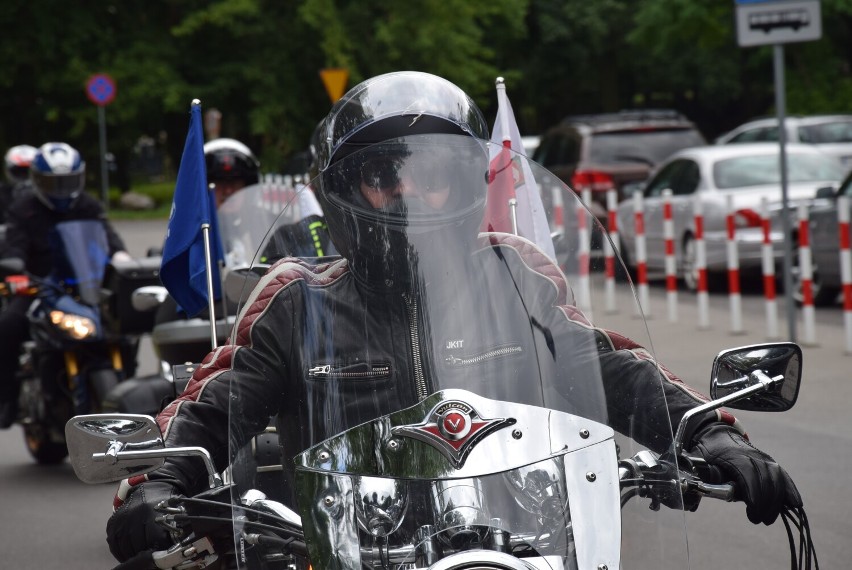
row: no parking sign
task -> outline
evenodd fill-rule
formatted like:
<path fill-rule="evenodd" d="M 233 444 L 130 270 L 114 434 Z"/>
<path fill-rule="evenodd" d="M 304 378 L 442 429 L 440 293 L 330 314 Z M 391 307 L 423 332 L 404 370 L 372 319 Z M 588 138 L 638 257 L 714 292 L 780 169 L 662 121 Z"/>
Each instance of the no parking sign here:
<path fill-rule="evenodd" d="M 117 91 L 116 85 L 113 79 L 109 75 L 101 73 L 91 76 L 86 83 L 86 93 L 89 100 L 99 106 L 105 106 L 112 102 L 115 98 Z"/>
<path fill-rule="evenodd" d="M 104 72 L 90 76 L 86 83 L 86 94 L 89 100 L 98 107 L 99 136 L 101 164 L 101 191 L 104 208 L 108 210 L 108 178 L 107 157 L 105 106 L 112 102 L 116 97 L 117 89 L 114 80 Z"/>

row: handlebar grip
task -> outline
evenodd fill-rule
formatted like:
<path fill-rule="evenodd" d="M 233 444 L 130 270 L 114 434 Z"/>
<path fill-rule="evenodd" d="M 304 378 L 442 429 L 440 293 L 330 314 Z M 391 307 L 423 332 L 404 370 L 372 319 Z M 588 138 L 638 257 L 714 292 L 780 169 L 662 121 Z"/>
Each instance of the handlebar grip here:
<path fill-rule="evenodd" d="M 733 483 L 717 484 L 719 485 L 700 482 L 696 486 L 697 489 L 703 496 L 711 498 L 723 500 L 727 502 L 735 501 L 736 489 Z"/>
<path fill-rule="evenodd" d="M 703 496 L 723 500 L 729 502 L 734 501 L 736 497 L 736 486 L 726 474 L 717 466 L 702 461 L 695 464 L 695 471 L 700 480 L 695 483 L 695 487 Z"/>
<path fill-rule="evenodd" d="M 153 555 L 153 551 L 143 551 L 131 558 L 119 564 L 112 569 L 115 570 L 151 570 L 157 568 L 154 562 Z"/>
<path fill-rule="evenodd" d="M 729 482 L 730 478 L 726 476 L 722 470 L 716 466 L 704 463 L 705 464 L 695 468 L 699 477 L 704 483 L 711 485 L 721 485 Z"/>

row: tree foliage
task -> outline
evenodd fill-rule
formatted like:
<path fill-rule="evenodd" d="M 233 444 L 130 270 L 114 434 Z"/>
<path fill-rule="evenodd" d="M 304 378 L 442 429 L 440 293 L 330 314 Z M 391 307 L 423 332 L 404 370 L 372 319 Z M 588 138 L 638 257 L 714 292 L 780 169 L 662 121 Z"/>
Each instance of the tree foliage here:
<path fill-rule="evenodd" d="M 200 98 L 205 109 L 216 108 L 223 112 L 222 135 L 242 139 L 257 151 L 266 170 L 286 169 L 290 158 L 305 149 L 313 129 L 331 105 L 318 74 L 323 67 L 343 67 L 349 71 L 349 85 L 387 70 L 414 69 L 442 75 L 468 91 L 492 120 L 495 110 L 494 79 L 503 75 L 523 132 L 538 133 L 566 115 L 641 106 L 678 108 L 696 121 L 709 138 L 751 117 L 774 112 L 771 47 L 739 49 L 735 38 L 733 2 L 694 0 L 426 0 L 411 2 L 380 0 L 86 0 L 64 5 L 48 0 L 7 0 L 0 18 L 5 34 L 0 46 L 0 109 L 5 119 L 0 125 L 0 142 L 6 146 L 63 139 L 80 148 L 93 165 L 98 155 L 97 109 L 84 95 L 85 80 L 94 73 L 108 72 L 118 84 L 118 97 L 106 109 L 109 149 L 118 157 L 117 179 L 128 188 L 127 167 L 140 136 L 154 140 L 175 164 L 182 148 L 191 99 Z M 793 113 L 852 112 L 852 0 L 822 0 L 823 40 L 785 46 L 788 112 Z"/>

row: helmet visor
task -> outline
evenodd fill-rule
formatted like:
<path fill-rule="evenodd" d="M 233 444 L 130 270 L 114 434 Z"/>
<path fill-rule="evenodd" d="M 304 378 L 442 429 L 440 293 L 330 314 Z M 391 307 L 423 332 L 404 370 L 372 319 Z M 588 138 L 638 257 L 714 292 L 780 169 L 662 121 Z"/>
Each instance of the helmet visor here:
<path fill-rule="evenodd" d="M 85 171 L 67 174 L 55 175 L 40 172 L 33 169 L 32 174 L 33 184 L 45 197 L 55 199 L 74 198 L 83 190 L 85 183 Z"/>
<path fill-rule="evenodd" d="M 328 196 L 329 200 L 344 208 L 362 216 L 393 225 L 414 225 L 438 220 L 447 221 L 457 216 L 467 217 L 473 208 L 482 208 L 486 192 L 487 150 L 485 141 L 458 135 L 417 135 L 388 141 L 368 147 L 345 157 L 328 173 L 332 189 Z"/>

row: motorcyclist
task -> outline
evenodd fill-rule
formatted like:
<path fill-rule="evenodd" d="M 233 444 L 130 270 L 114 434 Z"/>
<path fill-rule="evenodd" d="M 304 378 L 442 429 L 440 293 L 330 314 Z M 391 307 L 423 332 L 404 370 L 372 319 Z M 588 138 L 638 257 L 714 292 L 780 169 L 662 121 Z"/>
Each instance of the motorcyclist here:
<path fill-rule="evenodd" d="M 20 197 L 11 204 L 7 212 L 7 237 L 1 257 L 23 259 L 27 273 L 41 277 L 47 276 L 53 268 L 53 256 L 51 248 L 51 231 L 58 223 L 71 220 L 101 220 L 106 228 L 110 255 L 114 258 L 129 258 L 122 240 L 107 220 L 103 207 L 95 198 L 85 192 L 85 163 L 76 149 L 63 142 L 49 142 L 38 148 L 29 168 L 33 191 Z M 4 348 L 0 353 L 0 428 L 8 428 L 16 419 L 18 410 L 17 399 L 19 387 L 16 378 L 19 347 L 28 338 L 28 323 L 26 312 L 33 299 L 26 297 L 15 297 L 0 316 L 0 342 Z"/>
<path fill-rule="evenodd" d="M 260 163 L 250 149 L 243 142 L 230 138 L 220 138 L 207 142 L 203 147 L 209 189 L 215 193 L 217 208 L 230 196 L 240 189 L 253 184 L 257 184 L 260 180 Z"/>
<path fill-rule="evenodd" d="M 5 222 L 5 213 L 12 202 L 31 188 L 29 176 L 30 165 L 38 150 L 34 146 L 23 144 L 14 146 L 8 149 L 4 156 L 4 172 L 6 180 L 0 187 L 0 223 Z"/>
<path fill-rule="evenodd" d="M 248 146 L 237 140 L 229 138 L 219 138 L 206 143 L 204 149 L 208 185 L 209 191 L 214 192 L 218 212 L 227 200 L 242 189 L 260 182 L 260 163 Z M 318 232 L 315 222 L 322 221 L 322 213 L 317 203 L 316 210 L 299 222 L 298 227 L 292 226 L 284 228 L 270 240 L 279 248 L 291 251 L 293 255 L 304 256 L 314 256 L 323 255 L 327 249 L 313 247 L 316 241 L 327 246 L 328 238 L 323 222 Z M 155 318 L 157 324 L 174 321 L 185 317 L 180 311 L 172 298 L 168 297 L 158 309 Z M 242 264 L 250 261 L 250 256 L 255 252 L 236 252 L 231 250 L 231 244 L 224 244 L 227 258 L 245 258 L 248 254 L 248 259 L 241 259 Z M 199 316 L 207 319 L 207 310 L 203 309 Z M 228 313 L 233 312 L 237 307 L 231 306 Z"/>
<path fill-rule="evenodd" d="M 578 408 L 605 400 L 607 410 L 584 410 L 588 417 L 607 413 L 614 425 L 636 430 L 646 446 L 662 451 L 672 442 L 669 428 L 702 400 L 665 369 L 664 394 L 658 390 L 660 369 L 640 346 L 619 335 L 591 327 L 579 311 L 551 303 L 560 296 L 558 270 L 531 242 L 504 234 L 476 235 L 484 211 L 487 127 L 480 111 L 464 92 L 444 79 L 415 71 L 381 75 L 359 84 L 337 102 L 323 123 L 317 165 L 317 189 L 333 241 L 343 258 L 314 263 L 293 259 L 276 263 L 249 297 L 235 329 L 233 342 L 209 354 L 182 396 L 157 417 L 167 446 L 200 445 L 211 451 L 218 468 L 227 466 L 229 445 L 239 447 L 266 427 L 269 417 L 277 414 L 285 459 L 350 427 L 412 404 L 429 392 L 431 376 L 461 374 L 491 382 L 498 378 L 510 390 L 525 390 L 517 376 L 524 370 L 539 370 L 565 379 L 566 391 L 560 395 Z M 771 524 L 784 506 L 802 506 L 795 484 L 773 459 L 749 444 L 731 415 L 711 412 L 688 435 L 686 445 L 737 483 L 751 522 Z M 107 531 L 111 552 L 121 561 L 144 549 L 169 546 L 169 533 L 155 523 L 154 505 L 170 496 L 195 493 L 205 488 L 206 474 L 191 458 L 169 458 L 163 468 L 121 483 Z M 463 341 L 440 342 L 455 330 L 464 333 L 465 342 L 492 346 L 519 328 L 535 328 L 535 344 L 519 348 L 520 357 L 509 371 L 494 362 L 480 362 L 452 371 L 446 357 L 418 363 L 412 348 L 399 339 L 417 320 L 417 312 L 405 311 L 420 300 L 422 310 L 435 312 L 423 352 L 449 350 Z M 307 379 L 304 371 L 327 355 L 333 341 L 335 355 L 345 355 L 355 363 L 387 362 L 391 379 L 355 387 L 334 401 L 324 401 L 323 381 Z M 585 367 L 600 367 L 606 399 L 593 398 L 582 382 Z M 454 148 L 419 148 L 403 137 L 439 137 L 454 136 Z M 310 417 L 302 408 L 308 400 L 327 410 L 325 417 Z M 336 307 L 329 322 L 311 312 L 319 307 Z M 440 283 L 429 283 L 429 298 L 424 298 L 425 276 L 441 274 Z M 625 417 L 624 409 L 645 410 L 645 417 Z M 470 254 L 456 259 L 444 253 L 458 251 L 460 246 Z M 484 327 L 466 316 L 487 314 Z M 229 395 L 234 388 L 243 395 L 238 404 Z M 284 470 L 292 482 L 292 466 Z M 409 379 L 418 378 L 416 392 Z"/>

